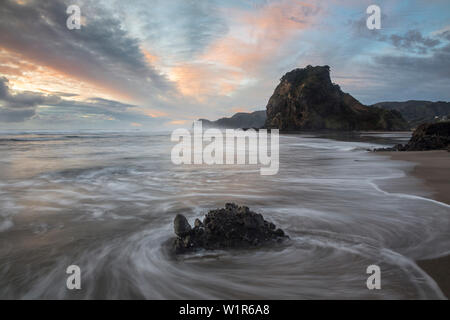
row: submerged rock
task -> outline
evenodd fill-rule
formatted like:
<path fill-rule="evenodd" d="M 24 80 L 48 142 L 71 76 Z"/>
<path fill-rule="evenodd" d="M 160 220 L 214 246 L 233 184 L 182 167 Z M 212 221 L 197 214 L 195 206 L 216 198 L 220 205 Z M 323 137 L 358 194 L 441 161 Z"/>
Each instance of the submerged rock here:
<path fill-rule="evenodd" d="M 174 220 L 174 231 L 177 236 L 182 237 L 188 234 L 192 229 L 185 216 L 181 215 L 182 214 L 177 214 Z"/>
<path fill-rule="evenodd" d="M 194 227 L 190 229 L 190 226 L 185 217 L 179 214 L 175 218 L 174 223 L 174 227 L 177 237 L 173 243 L 173 248 L 176 253 L 183 253 L 199 249 L 208 249 L 206 250 L 237 248 L 246 248 L 260 246 L 272 242 L 280 242 L 289 238 L 282 230 L 278 228 L 272 223 L 265 220 L 262 215 L 251 211 L 248 207 L 243 206 L 239 206 L 233 203 L 227 203 L 224 208 L 209 211 L 203 220 L 196 219 Z M 183 226 L 180 231 L 181 224 Z"/>

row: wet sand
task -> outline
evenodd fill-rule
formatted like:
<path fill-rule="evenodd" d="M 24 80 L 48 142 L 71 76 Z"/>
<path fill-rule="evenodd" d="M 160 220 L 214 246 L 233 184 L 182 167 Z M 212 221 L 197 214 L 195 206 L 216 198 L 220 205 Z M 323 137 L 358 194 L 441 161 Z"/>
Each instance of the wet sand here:
<path fill-rule="evenodd" d="M 431 276 L 436 282 L 446 297 L 450 299 L 450 255 L 443 257 L 434 259 L 426 260 L 416 261 L 420 268 L 421 268 Z"/>
<path fill-rule="evenodd" d="M 427 189 L 431 192 L 430 196 L 435 200 L 450 204 L 450 152 L 444 151 L 425 151 L 421 152 L 382 152 L 379 154 L 384 154 L 389 156 L 394 160 L 410 161 L 416 164 L 409 174 L 422 180 Z M 450 255 L 442 257 L 428 260 L 417 261 L 418 265 L 434 279 L 439 286 L 446 297 L 450 299 Z"/>

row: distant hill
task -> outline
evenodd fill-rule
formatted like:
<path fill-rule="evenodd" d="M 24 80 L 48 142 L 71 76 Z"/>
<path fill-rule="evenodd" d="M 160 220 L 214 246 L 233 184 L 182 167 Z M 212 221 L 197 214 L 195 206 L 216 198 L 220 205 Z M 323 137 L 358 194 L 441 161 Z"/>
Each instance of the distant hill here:
<path fill-rule="evenodd" d="M 260 128 L 264 125 L 266 118 L 266 110 L 257 111 L 250 113 L 240 112 L 235 114 L 230 118 L 225 117 L 214 121 L 203 119 L 198 119 L 201 121 L 204 128 L 228 128 L 232 129 L 245 128 Z"/>
<path fill-rule="evenodd" d="M 388 110 L 396 110 L 400 112 L 405 119 L 409 122 L 410 126 L 415 127 L 423 123 L 428 122 L 434 122 L 445 119 L 445 117 L 450 117 L 450 102 L 446 102 L 440 101 L 436 102 L 426 101 L 412 100 L 402 102 L 382 102 L 374 104 L 373 106 L 381 108 Z"/>
<path fill-rule="evenodd" d="M 411 138 L 407 144 L 398 144 L 392 147 L 386 148 L 375 149 L 374 151 L 416 151 L 439 150 L 446 150 L 450 151 L 450 121 L 440 121 L 433 123 L 424 123 L 418 126 L 414 131 Z"/>
<path fill-rule="evenodd" d="M 267 118 L 265 126 L 269 128 L 277 128 L 283 131 L 318 130 L 340 130 L 347 131 L 358 130 L 362 131 L 371 130 L 408 130 L 408 125 L 399 112 L 394 110 L 388 110 L 376 107 L 369 107 L 362 104 L 349 94 L 342 91 L 338 85 L 331 82 L 329 66 L 307 66 L 306 68 L 296 69 L 285 74 L 269 100 L 267 107 Z"/>

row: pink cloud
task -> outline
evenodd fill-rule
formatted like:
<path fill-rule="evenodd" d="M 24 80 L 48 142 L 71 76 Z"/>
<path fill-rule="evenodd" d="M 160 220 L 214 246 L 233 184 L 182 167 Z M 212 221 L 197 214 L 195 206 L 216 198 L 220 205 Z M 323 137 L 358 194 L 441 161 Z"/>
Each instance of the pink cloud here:
<path fill-rule="evenodd" d="M 278 52 L 283 49 L 284 45 L 289 42 L 291 36 L 307 28 L 310 24 L 312 19 L 320 9 L 317 6 L 300 1 L 290 0 L 289 1 L 273 2 L 257 10 L 249 11 L 245 11 L 232 9 L 229 13 L 231 18 L 231 29 L 229 34 L 212 45 L 203 57 L 205 60 L 219 63 L 229 67 L 235 67 L 248 72 L 254 71 L 263 63 L 269 60 Z"/>
<path fill-rule="evenodd" d="M 196 97 L 200 101 L 204 101 L 208 95 L 230 95 L 244 85 L 252 82 L 257 76 L 261 69 L 282 53 L 284 48 L 291 41 L 293 37 L 310 26 L 320 10 L 317 5 L 295 0 L 284 0 L 277 2 L 272 2 L 256 10 L 228 9 L 224 14 L 229 18 L 229 32 L 211 44 L 195 61 L 179 65 L 171 70 L 170 79 L 176 82 L 182 94 Z"/>

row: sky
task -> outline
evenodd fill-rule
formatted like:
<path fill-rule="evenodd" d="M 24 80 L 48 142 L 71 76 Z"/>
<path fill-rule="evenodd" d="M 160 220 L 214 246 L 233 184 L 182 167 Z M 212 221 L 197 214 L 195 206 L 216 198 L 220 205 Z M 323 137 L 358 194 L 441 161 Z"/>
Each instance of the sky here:
<path fill-rule="evenodd" d="M 166 130 L 189 125 L 197 118 L 215 119 L 236 113 L 263 110 L 280 79 L 286 72 L 309 65 L 329 65 L 333 82 L 365 104 L 387 101 L 421 100 L 450 101 L 450 0 L 410 1 L 318 0 L 312 1 L 280 0 L 23 0 L 0 0 L 0 129 L 35 130 L 78 130 L 87 129 L 122 130 Z M 381 29 L 369 30 L 366 25 L 368 5 L 377 4 L 381 10 Z M 69 29 L 67 7 L 77 5 L 81 12 L 81 29 Z"/>

